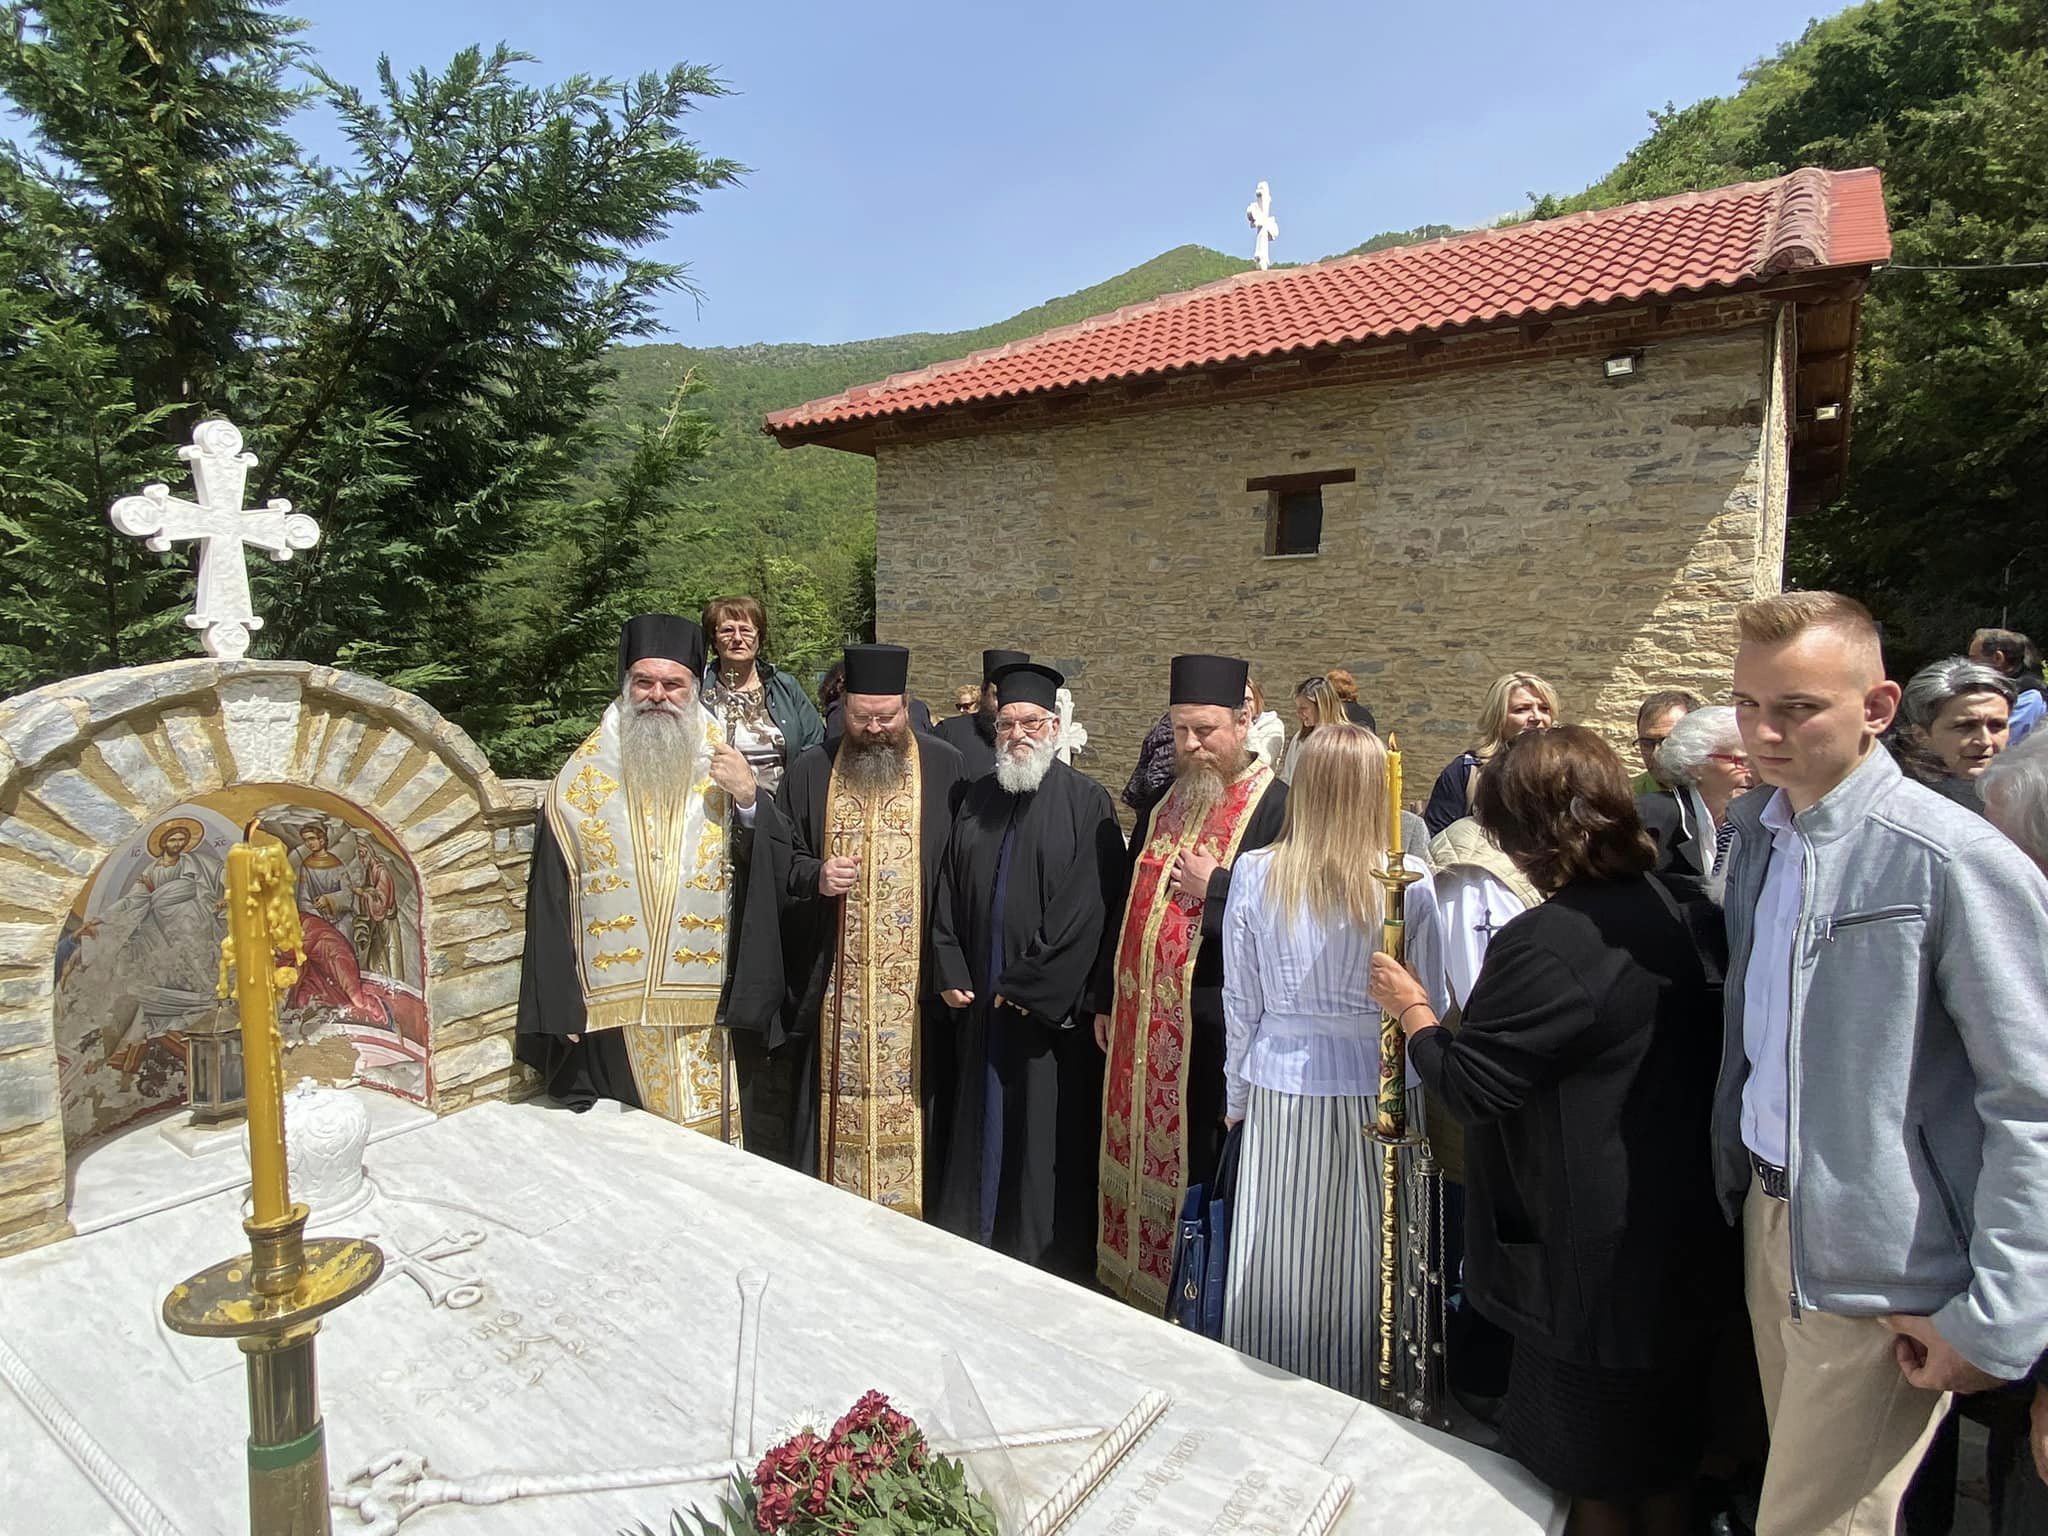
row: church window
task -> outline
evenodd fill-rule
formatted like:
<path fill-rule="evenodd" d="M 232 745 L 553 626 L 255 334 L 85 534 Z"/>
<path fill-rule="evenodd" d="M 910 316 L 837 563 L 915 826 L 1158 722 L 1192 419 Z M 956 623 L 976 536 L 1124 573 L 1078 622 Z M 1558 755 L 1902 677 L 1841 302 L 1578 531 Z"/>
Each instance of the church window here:
<path fill-rule="evenodd" d="M 1264 492 L 1267 498 L 1264 552 L 1269 557 L 1310 557 L 1320 552 L 1324 520 L 1323 488 L 1328 485 L 1355 482 L 1356 470 L 1344 469 L 1259 477 L 1247 481 L 1247 492 Z"/>

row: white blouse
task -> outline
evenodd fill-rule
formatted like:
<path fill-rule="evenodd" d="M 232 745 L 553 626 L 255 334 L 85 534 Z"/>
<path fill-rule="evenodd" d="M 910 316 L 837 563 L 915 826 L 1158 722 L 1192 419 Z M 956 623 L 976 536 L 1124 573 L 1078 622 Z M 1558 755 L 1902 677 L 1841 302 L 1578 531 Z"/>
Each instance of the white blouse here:
<path fill-rule="evenodd" d="M 1378 1087 L 1380 1013 L 1367 996 L 1368 965 L 1381 936 L 1361 934 L 1347 917 L 1326 922 L 1274 911 L 1265 897 L 1272 850 L 1262 849 L 1241 856 L 1233 866 L 1223 929 L 1227 1113 L 1234 1118 L 1245 1114 L 1252 1085 L 1301 1096 L 1375 1095 Z M 1411 854 L 1403 859 L 1408 870 L 1423 877 L 1408 888 L 1405 903 L 1407 965 L 1422 979 L 1426 994 L 1439 1016 L 1447 1009 L 1443 927 L 1427 866 Z"/>

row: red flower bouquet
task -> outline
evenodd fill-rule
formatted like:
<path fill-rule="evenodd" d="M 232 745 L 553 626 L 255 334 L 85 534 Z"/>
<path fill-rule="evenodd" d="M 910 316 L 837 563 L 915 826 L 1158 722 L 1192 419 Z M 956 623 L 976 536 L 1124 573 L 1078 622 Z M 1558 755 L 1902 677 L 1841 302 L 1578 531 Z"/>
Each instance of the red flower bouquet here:
<path fill-rule="evenodd" d="M 920 1430 L 880 1392 L 869 1391 L 823 1435 L 805 1428 L 767 1453 L 746 1482 L 735 1477 L 732 1496 L 720 1500 L 720 1517 L 672 1515 L 672 1536 L 1000 1536 L 991 1508 L 969 1489 L 961 1463 L 933 1453 Z"/>

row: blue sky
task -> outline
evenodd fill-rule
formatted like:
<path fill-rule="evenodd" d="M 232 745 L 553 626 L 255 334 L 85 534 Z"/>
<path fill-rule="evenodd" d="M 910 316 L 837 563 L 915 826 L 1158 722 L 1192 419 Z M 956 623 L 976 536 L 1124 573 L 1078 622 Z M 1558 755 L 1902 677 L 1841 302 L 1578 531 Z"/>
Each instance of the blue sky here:
<path fill-rule="evenodd" d="M 403 71 L 440 64 L 465 43 L 504 41 L 539 58 L 535 76 L 627 75 L 681 61 L 712 65 L 736 92 L 699 113 L 693 137 L 752 168 L 744 186 L 711 195 L 700 214 L 678 222 L 663 255 L 689 263 L 705 302 L 677 295 L 664 310 L 672 339 L 699 345 L 841 340 L 977 326 L 1101 280 L 1184 242 L 1250 254 L 1242 210 L 1259 178 L 1273 184 L 1279 260 L 1310 260 L 1419 222 L 1476 223 L 1524 205 L 1527 192 L 1573 192 L 1605 172 L 1646 130 L 1649 109 L 1734 90 L 1741 70 L 1837 7 L 1790 0 L 1442 0 L 1429 4 L 1326 0 L 1159 4 L 1149 0 L 824 4 L 794 0 L 296 0 L 325 68 L 367 86 L 381 51 Z M 338 145 L 324 123 L 303 123 L 307 146 L 331 155 Z"/>

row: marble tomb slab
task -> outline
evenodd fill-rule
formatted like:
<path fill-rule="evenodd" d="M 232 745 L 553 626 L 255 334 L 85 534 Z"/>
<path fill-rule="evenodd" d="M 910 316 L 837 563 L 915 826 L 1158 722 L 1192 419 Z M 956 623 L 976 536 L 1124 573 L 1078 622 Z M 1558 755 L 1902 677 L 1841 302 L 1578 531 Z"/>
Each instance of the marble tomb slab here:
<path fill-rule="evenodd" d="M 1109 1429 L 1164 1398 L 1164 1411 L 1065 1530 L 1139 1536 L 1447 1531 L 1532 1536 L 1562 1523 L 1553 1498 L 1510 1461 L 1408 1424 L 958 1240 L 644 1115 L 487 1104 L 371 1146 L 366 1162 L 376 1197 L 328 1230 L 375 1230 L 395 1270 L 377 1289 L 327 1320 L 319 1348 L 331 1473 L 337 1485 L 382 1452 L 411 1451 L 439 1478 L 593 1474 L 712 1466 L 731 1456 L 742 1270 L 764 1272 L 752 1452 L 807 1409 L 829 1420 L 871 1385 L 889 1392 L 936 1434 L 958 1423 L 942 1367 L 949 1351 L 965 1364 L 991 1423 L 1005 1435 Z M 136 1529 L 23 1418 L 28 1393 L 39 1392 L 148 1497 L 171 1532 L 240 1531 L 244 1394 L 232 1344 L 171 1338 L 155 1321 L 168 1284 L 238 1245 L 239 1188 L 0 1262 L 0 1363 L 15 1393 L 0 1392 L 0 1435 L 29 1454 L 7 1457 L 0 1529 L 80 1534 Z M 701 1483 L 580 1491 L 482 1507 L 428 1507 L 404 1523 L 406 1534 L 611 1532 L 715 1493 Z M 1073 1439 L 1014 1453 L 1015 1476 L 1036 1499 L 1071 1479 L 1093 1442 Z"/>

